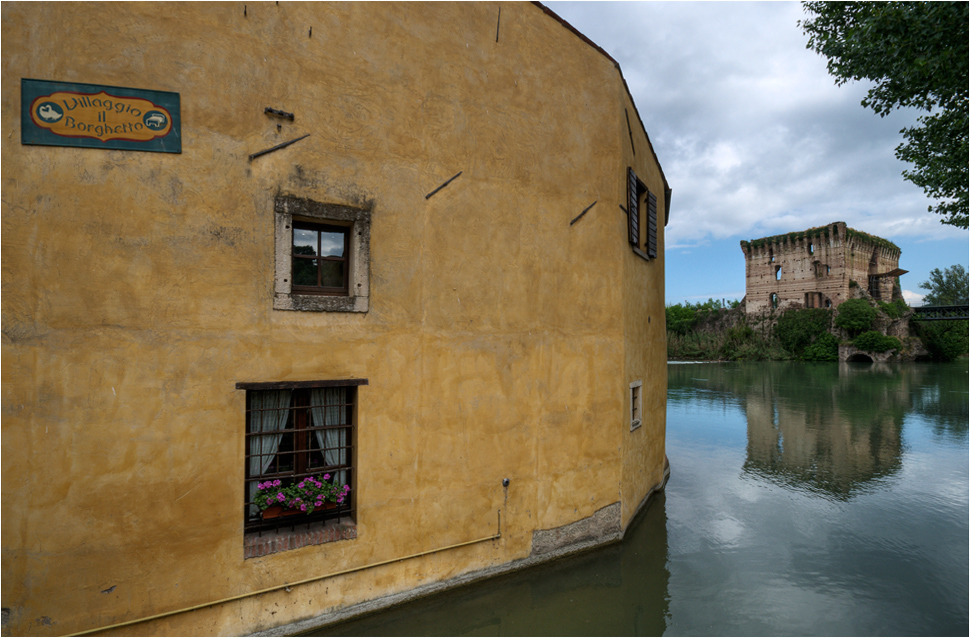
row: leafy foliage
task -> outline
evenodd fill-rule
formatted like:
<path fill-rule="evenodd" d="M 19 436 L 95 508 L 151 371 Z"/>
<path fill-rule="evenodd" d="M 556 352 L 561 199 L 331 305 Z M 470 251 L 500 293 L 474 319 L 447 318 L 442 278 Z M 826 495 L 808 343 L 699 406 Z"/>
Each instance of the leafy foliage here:
<path fill-rule="evenodd" d="M 690 331 L 696 323 L 697 319 L 696 312 L 690 306 L 690 304 L 676 304 L 665 308 L 666 320 L 666 327 L 668 331 L 683 335 Z"/>
<path fill-rule="evenodd" d="M 872 352 L 885 352 L 892 349 L 901 350 L 901 343 L 898 338 L 884 335 L 878 331 L 872 330 L 863 333 L 853 340 L 853 345 L 861 350 Z"/>
<path fill-rule="evenodd" d="M 903 299 L 897 299 L 896 301 L 888 302 L 876 301 L 881 311 L 887 316 L 892 319 L 897 319 L 903 316 L 909 309 L 909 307 Z"/>
<path fill-rule="evenodd" d="M 691 360 L 734 360 L 739 361 L 752 360 L 782 360 L 788 358 L 786 352 L 776 345 L 773 340 L 766 339 L 744 324 L 739 324 L 733 328 L 720 332 L 689 332 L 684 335 L 667 332 L 668 357 L 672 359 Z"/>
<path fill-rule="evenodd" d="M 930 273 L 930 279 L 919 284 L 919 287 L 931 291 L 923 297 L 926 305 L 952 305 L 967 304 L 970 290 L 967 272 L 962 265 L 957 264 L 941 272 L 939 268 L 932 269 Z"/>
<path fill-rule="evenodd" d="M 842 303 L 838 308 L 838 313 L 835 319 L 835 325 L 852 333 L 862 332 L 870 329 L 876 317 L 876 310 L 864 299 L 849 299 Z"/>
<path fill-rule="evenodd" d="M 781 345 L 795 357 L 800 357 L 805 349 L 815 340 L 829 330 L 832 320 L 832 312 L 828 309 L 821 308 L 817 309 L 789 309 L 780 316 L 774 331 L 774 335 Z"/>
<path fill-rule="evenodd" d="M 807 46 L 828 58 L 827 68 L 839 86 L 850 80 L 870 80 L 875 83 L 861 104 L 884 116 L 899 107 L 913 107 L 930 113 L 919 117 L 919 126 L 902 130 L 905 142 L 896 148 L 898 159 L 914 164 L 914 170 L 903 171 L 904 178 L 923 188 L 927 195 L 938 200 L 936 207 L 928 209 L 943 216 L 942 223 L 968 229 L 968 68 L 969 12 L 967 2 L 804 2 L 803 6 L 811 17 L 799 23 L 809 38 Z"/>
<path fill-rule="evenodd" d="M 694 304 L 688 302 L 666 306 L 665 311 L 667 330 L 680 335 L 685 335 L 694 328 L 699 319 L 705 318 L 713 312 L 735 308 L 741 303 L 737 300 L 729 301 L 709 299 L 707 301 Z"/>
<path fill-rule="evenodd" d="M 936 321 L 932 322 L 915 322 L 920 338 L 933 359 L 939 361 L 950 361 L 967 354 L 970 349 L 970 335 L 967 321 Z"/>
<path fill-rule="evenodd" d="M 829 332 L 821 335 L 810 345 L 805 349 L 802 355 L 802 359 L 806 361 L 837 361 L 839 341 L 837 337 Z"/>

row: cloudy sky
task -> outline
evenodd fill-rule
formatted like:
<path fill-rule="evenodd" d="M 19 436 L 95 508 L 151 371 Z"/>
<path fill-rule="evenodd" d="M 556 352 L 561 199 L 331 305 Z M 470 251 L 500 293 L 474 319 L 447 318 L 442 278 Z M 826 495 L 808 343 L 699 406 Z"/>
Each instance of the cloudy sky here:
<path fill-rule="evenodd" d="M 911 271 L 900 280 L 911 304 L 924 292 L 918 286 L 934 267 L 945 268 L 957 263 L 967 266 L 970 243 L 967 231 L 941 225 L 922 190 L 900 176 L 907 165 L 895 159 L 894 148 L 902 141 L 899 129 L 915 124 L 916 111 L 897 111 L 884 119 L 860 105 L 869 84 L 853 83 L 837 87 L 825 67 L 826 59 L 805 48 L 807 40 L 797 22 L 807 16 L 798 2 L 546 2 L 547 6 L 609 53 L 619 63 L 673 192 L 670 221 L 666 231 L 667 303 L 715 298 L 740 299 L 744 294 L 744 262 L 739 241 L 843 221 L 851 227 L 889 239 L 902 248 L 900 267 Z"/>

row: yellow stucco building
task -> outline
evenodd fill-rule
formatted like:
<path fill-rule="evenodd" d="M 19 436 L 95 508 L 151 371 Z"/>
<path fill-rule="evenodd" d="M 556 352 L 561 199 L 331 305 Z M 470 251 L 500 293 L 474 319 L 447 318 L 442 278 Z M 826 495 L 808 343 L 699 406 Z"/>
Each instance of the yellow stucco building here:
<path fill-rule="evenodd" d="M 4 3 L 2 7 L 2 598 L 4 635 L 236 634 L 297 629 L 620 538 L 633 516 L 667 477 L 664 450 L 666 387 L 663 248 L 670 190 L 615 60 L 542 6 L 533 3 L 226 3 Z M 341 502 L 273 519 L 258 504 L 268 482 L 282 486 L 328 475 Z"/>

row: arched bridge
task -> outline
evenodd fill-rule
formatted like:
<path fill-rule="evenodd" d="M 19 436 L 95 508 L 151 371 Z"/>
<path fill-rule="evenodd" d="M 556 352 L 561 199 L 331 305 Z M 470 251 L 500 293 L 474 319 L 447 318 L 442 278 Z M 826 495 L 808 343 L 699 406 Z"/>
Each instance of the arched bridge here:
<path fill-rule="evenodd" d="M 912 319 L 920 321 L 961 320 L 968 320 L 968 305 L 950 305 L 948 306 L 925 306 L 913 308 L 914 313 Z"/>

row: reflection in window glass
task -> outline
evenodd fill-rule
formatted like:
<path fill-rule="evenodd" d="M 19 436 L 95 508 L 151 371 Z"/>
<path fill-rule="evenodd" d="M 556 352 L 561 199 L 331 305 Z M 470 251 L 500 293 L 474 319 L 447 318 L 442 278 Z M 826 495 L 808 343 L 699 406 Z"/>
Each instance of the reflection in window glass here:
<path fill-rule="evenodd" d="M 320 232 L 320 250 L 319 254 L 323 256 L 338 257 L 343 257 L 345 233 L 329 232 Z"/>
<path fill-rule="evenodd" d="M 317 266 L 318 260 L 314 259 L 294 259 L 293 264 L 293 281 L 294 285 L 303 286 L 317 286 Z"/>
<path fill-rule="evenodd" d="M 294 254 L 307 255 L 317 255 L 319 232 L 312 230 L 295 228 L 293 234 L 293 240 Z M 330 233 L 324 233 L 329 235 Z"/>
<path fill-rule="evenodd" d="M 321 281 L 319 285 L 331 287 L 339 287 L 343 285 L 344 279 L 344 262 L 328 261 L 321 260 L 320 272 L 321 276 Z"/>
<path fill-rule="evenodd" d="M 343 295 L 347 294 L 348 280 L 347 245 L 350 228 L 330 225 L 295 222 L 293 227 L 292 244 L 292 282 L 297 292 L 312 294 L 330 294 Z"/>

